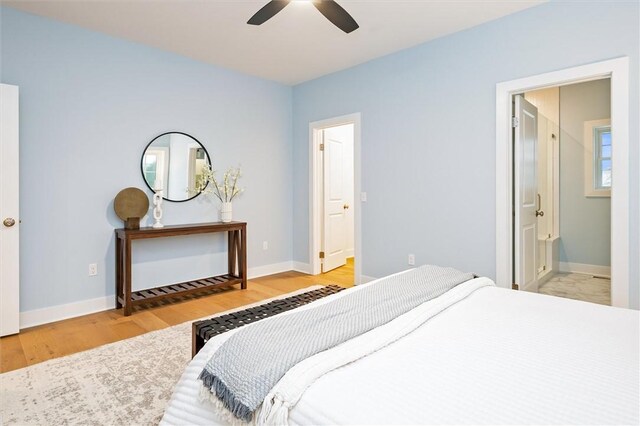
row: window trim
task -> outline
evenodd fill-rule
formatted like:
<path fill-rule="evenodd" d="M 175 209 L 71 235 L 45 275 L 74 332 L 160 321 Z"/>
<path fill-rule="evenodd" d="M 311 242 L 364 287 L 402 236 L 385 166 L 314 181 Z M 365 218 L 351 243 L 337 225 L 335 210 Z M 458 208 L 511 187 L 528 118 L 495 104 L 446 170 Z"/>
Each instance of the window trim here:
<path fill-rule="evenodd" d="M 585 197 L 611 197 L 611 188 L 597 188 L 595 179 L 596 171 L 600 169 L 597 163 L 600 147 L 596 145 L 595 134 L 596 130 L 605 127 L 611 127 L 611 119 L 604 119 L 602 120 L 593 120 L 584 122 L 584 133 L 583 137 L 584 157 L 584 187 Z"/>

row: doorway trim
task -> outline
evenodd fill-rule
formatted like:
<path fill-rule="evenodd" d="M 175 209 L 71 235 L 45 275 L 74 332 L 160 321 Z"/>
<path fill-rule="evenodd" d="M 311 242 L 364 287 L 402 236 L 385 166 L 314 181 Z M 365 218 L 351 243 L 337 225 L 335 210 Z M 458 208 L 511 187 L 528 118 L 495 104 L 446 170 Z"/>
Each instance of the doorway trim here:
<path fill-rule="evenodd" d="M 615 183 L 612 189 L 611 202 L 611 306 L 629 308 L 629 128 L 629 57 L 613 59 L 542 74 L 499 83 L 496 86 L 496 282 L 499 287 L 511 288 L 513 264 L 512 229 L 513 220 L 512 213 L 513 150 L 511 145 L 512 133 L 511 123 L 512 109 L 511 101 L 513 96 L 527 91 L 556 86 L 560 86 L 604 78 L 611 78 L 611 122 L 612 132 L 616 145 L 612 162 L 612 179 Z"/>
<path fill-rule="evenodd" d="M 309 167 L 310 173 L 309 186 L 309 215 L 310 219 L 309 230 L 309 256 L 312 275 L 321 274 L 321 263 L 318 255 L 321 249 L 322 187 L 322 180 L 321 176 L 322 168 L 320 151 L 321 131 L 326 128 L 349 124 L 354 124 L 354 251 L 354 285 L 361 284 L 362 267 L 361 222 L 361 207 L 360 203 L 361 183 L 361 113 L 355 113 L 309 123 Z"/>

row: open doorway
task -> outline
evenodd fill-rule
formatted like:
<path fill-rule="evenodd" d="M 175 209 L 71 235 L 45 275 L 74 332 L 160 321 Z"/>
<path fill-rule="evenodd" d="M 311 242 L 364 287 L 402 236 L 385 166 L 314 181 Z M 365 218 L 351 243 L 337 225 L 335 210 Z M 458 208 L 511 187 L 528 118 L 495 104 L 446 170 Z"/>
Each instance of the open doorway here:
<path fill-rule="evenodd" d="M 505 288 L 511 288 L 520 283 L 514 282 L 514 203 L 513 178 L 514 174 L 512 117 L 513 113 L 513 96 L 535 90 L 557 86 L 561 87 L 572 84 L 607 78 L 611 79 L 611 138 L 614 145 L 611 163 L 611 239 L 611 306 L 629 308 L 630 255 L 629 238 L 629 134 L 629 57 L 622 57 L 498 83 L 496 87 L 496 285 Z"/>
<path fill-rule="evenodd" d="M 311 194 L 310 199 L 311 214 L 310 229 L 310 245 L 312 273 L 316 275 L 322 273 L 339 274 L 344 277 L 348 275 L 351 282 L 358 284 L 360 275 L 359 236 L 359 205 L 356 201 L 359 195 L 359 130 L 360 118 L 359 113 L 312 123 L 310 125 Z"/>
<path fill-rule="evenodd" d="M 607 305 L 611 305 L 611 222 L 612 152 L 616 150 L 611 137 L 611 82 L 610 77 L 596 80 L 530 91 L 514 96 L 514 236 L 514 282 L 523 290 Z"/>
<path fill-rule="evenodd" d="M 321 145 L 322 177 L 321 253 L 321 272 L 325 273 L 349 264 L 353 265 L 354 249 L 354 219 L 352 207 L 354 203 L 354 123 L 340 125 L 326 128 L 320 130 Z"/>

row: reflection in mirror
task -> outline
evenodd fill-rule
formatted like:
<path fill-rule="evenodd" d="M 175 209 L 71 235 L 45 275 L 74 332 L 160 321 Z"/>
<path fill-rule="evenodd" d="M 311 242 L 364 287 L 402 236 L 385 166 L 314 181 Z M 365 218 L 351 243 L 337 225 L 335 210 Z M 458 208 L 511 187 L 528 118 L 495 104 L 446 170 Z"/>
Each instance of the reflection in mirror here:
<path fill-rule="evenodd" d="M 161 135 L 152 140 L 147 146 L 142 156 L 141 167 L 143 177 L 148 187 L 154 191 L 163 190 L 164 198 L 169 201 L 186 201 L 200 194 L 203 180 L 203 169 L 205 165 L 210 165 L 210 160 L 206 149 L 193 137 L 184 133 L 176 132 L 169 132 Z"/>

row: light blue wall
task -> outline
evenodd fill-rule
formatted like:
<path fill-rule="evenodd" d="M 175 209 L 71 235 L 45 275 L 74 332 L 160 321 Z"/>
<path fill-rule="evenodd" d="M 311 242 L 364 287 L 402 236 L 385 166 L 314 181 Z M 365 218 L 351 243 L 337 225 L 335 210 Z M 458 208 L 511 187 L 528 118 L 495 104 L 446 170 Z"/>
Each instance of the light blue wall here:
<path fill-rule="evenodd" d="M 610 90 L 610 80 L 606 79 L 560 87 L 560 226 L 559 261 L 592 265 L 611 266 L 611 197 L 585 197 L 585 169 L 583 135 L 585 121 L 611 119 Z"/>
<path fill-rule="evenodd" d="M 309 210 L 308 129 L 309 122 L 356 112 L 362 112 L 362 187 L 369 195 L 362 209 L 363 273 L 370 276 L 381 276 L 407 267 L 407 253 L 416 253 L 416 262 L 449 265 L 495 278 L 495 86 L 500 82 L 622 56 L 630 56 L 630 246 L 631 306 L 639 308 L 639 168 L 639 57 L 638 2 L 563 2 L 549 3 L 346 70 L 296 86 L 293 93 L 294 181 L 294 261 L 309 262 L 308 243 Z"/>
<path fill-rule="evenodd" d="M 292 187 L 291 88 L 286 86 L 200 63 L 183 57 L 1 7 L 2 82 L 20 86 L 21 310 L 26 311 L 114 294 L 114 228 L 123 226 L 113 211 L 112 199 L 122 189 L 131 185 L 147 190 L 140 172 L 140 158 L 145 145 L 159 133 L 174 130 L 190 133 L 206 146 L 218 171 L 241 163 L 244 175 L 241 183 L 248 189 L 234 204 L 234 217 L 248 222 L 248 260 L 250 268 L 288 261 L 292 259 Z M 134 282 L 139 289 L 225 271 L 224 236 L 217 235 L 134 242 Z M 168 224 L 217 221 L 217 207 L 201 198 L 185 203 L 164 203 L 164 222 Z M 99 276 L 88 278 L 88 263 L 98 262 Z M 269 251 L 262 251 L 262 240 L 269 240 Z M 149 214 L 144 221 L 148 225 L 152 220 Z"/>
<path fill-rule="evenodd" d="M 639 308 L 640 160 L 639 138 L 638 3 L 634 2 L 553 2 L 300 85 L 292 88 L 196 62 L 182 57 L 1 7 L 1 81 L 21 86 L 21 202 L 22 311 L 113 294 L 113 228 L 122 225 L 112 212 L 112 198 L 125 186 L 145 187 L 139 171 L 139 158 L 146 143 L 159 133 L 172 130 L 189 132 L 205 144 L 219 170 L 241 162 L 247 191 L 234 205 L 234 215 L 249 222 L 249 266 L 254 267 L 292 260 L 308 263 L 308 122 L 355 112 L 362 112 L 362 182 L 369 201 L 363 205 L 363 273 L 374 277 L 406 268 L 407 253 L 416 253 L 418 263 L 447 264 L 495 277 L 495 83 L 503 81 L 625 55 L 631 57 L 630 84 L 631 101 L 630 198 L 631 306 Z M 133 275 L 139 287 L 181 280 L 224 268 L 222 239 L 198 236 L 177 240 L 139 242 Z M 165 223 L 199 222 L 217 218 L 215 206 L 200 199 L 187 203 L 165 203 Z M 99 277 L 87 277 L 87 264 L 98 261 Z M 269 240 L 269 251 L 262 251 L 261 241 Z"/>

